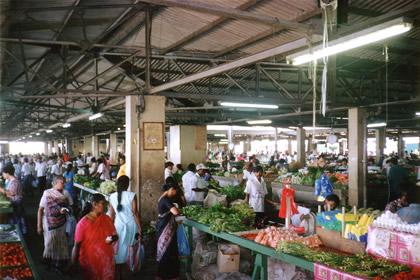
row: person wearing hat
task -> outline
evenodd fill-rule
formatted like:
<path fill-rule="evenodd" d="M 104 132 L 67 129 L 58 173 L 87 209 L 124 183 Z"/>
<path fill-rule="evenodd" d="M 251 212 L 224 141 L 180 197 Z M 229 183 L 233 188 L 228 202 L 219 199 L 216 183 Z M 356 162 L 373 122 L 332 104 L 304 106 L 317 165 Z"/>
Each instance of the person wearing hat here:
<path fill-rule="evenodd" d="M 201 163 L 196 166 L 196 172 L 194 175 L 192 168 L 194 164 L 190 164 L 188 167 L 189 172 L 184 175 L 182 179 L 185 192 L 185 197 L 188 205 L 194 204 L 199 205 L 203 205 L 205 194 L 207 190 L 208 182 L 206 182 L 204 178 L 207 167 Z"/>

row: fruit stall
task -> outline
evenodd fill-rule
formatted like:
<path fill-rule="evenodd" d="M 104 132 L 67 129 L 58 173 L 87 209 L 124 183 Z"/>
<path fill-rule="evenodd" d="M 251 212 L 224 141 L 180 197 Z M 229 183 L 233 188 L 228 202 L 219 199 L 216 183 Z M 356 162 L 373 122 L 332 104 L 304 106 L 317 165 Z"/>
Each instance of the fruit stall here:
<path fill-rule="evenodd" d="M 22 234 L 19 229 L 13 225 L 7 224 L 0 224 L 0 279 L 41 279 L 37 271 Z"/>
<path fill-rule="evenodd" d="M 387 248 L 393 244 L 392 234 L 385 245 L 381 234 L 375 233 L 370 237 L 371 232 L 379 226 L 396 225 L 388 215 L 381 216 L 379 212 L 372 209 L 353 209 L 341 212 L 319 213 L 317 217 L 319 229 L 324 230 L 324 234 L 304 235 L 292 226 L 288 230 L 284 227 L 270 226 L 256 231 L 251 224 L 254 217 L 252 211 L 244 204 L 235 204 L 229 208 L 218 204 L 208 209 L 195 206 L 188 206 L 183 209 L 184 218 L 183 224 L 187 229 L 187 235 L 191 247 L 193 240 L 193 228 L 208 234 L 212 237 L 225 242 L 229 242 L 253 252 L 254 260 L 252 279 L 269 279 L 268 272 L 268 265 L 271 259 L 279 260 L 296 266 L 313 273 L 314 279 L 349 279 L 353 280 L 370 279 L 417 279 L 420 267 L 415 263 L 418 252 L 416 245 L 409 252 L 408 257 L 402 260 L 388 256 L 382 256 L 377 252 L 365 249 L 370 247 L 377 248 L 376 243 L 381 244 Z M 409 231 L 404 234 L 411 234 L 410 241 L 418 245 L 420 224 L 410 226 L 402 223 L 399 228 Z M 333 245 L 341 244 L 347 240 L 347 246 L 338 247 Z M 187 270 L 191 271 L 191 260 L 189 260 Z M 332 232 L 336 232 L 336 237 L 333 236 Z"/>

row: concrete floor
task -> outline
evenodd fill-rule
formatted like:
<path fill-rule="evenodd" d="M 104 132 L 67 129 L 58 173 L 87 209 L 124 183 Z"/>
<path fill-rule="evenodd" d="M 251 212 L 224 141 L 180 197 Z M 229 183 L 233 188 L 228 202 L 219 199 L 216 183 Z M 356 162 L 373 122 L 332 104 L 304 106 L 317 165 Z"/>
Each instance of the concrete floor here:
<path fill-rule="evenodd" d="M 41 279 L 46 280 L 69 279 L 82 279 L 80 272 L 73 275 L 64 275 L 48 270 L 46 266 L 42 263 L 43 245 L 43 236 L 38 235 L 36 231 L 37 223 L 37 211 L 41 195 L 37 191 L 33 197 L 25 197 L 24 201 L 25 205 L 26 219 L 28 227 L 28 233 L 25 237 L 28 246 L 35 264 L 35 266 L 39 273 Z M 129 279 L 154 279 L 156 265 L 154 259 L 154 244 L 145 244 L 146 250 L 146 260 L 141 271 L 135 275 L 132 275 Z"/>

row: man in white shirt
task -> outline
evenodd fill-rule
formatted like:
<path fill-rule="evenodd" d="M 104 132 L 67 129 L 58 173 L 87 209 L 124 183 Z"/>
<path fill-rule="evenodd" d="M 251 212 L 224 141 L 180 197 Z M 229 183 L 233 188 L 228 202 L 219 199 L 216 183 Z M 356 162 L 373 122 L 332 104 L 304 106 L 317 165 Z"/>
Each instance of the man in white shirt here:
<path fill-rule="evenodd" d="M 195 187 L 197 179 L 198 179 L 195 173 L 196 168 L 195 164 L 191 163 L 187 166 L 187 171 L 182 177 L 182 184 L 184 189 L 184 193 L 187 203 L 191 204 L 193 197 L 193 193 L 192 189 Z"/>
<path fill-rule="evenodd" d="M 63 173 L 63 161 L 60 159 L 59 159 L 56 164 L 54 164 L 51 168 L 51 173 L 54 179 L 57 176 L 61 176 Z"/>
<path fill-rule="evenodd" d="M 249 205 L 254 211 L 256 215 L 255 222 L 257 226 L 261 221 L 264 217 L 265 206 L 265 202 L 272 203 L 273 202 L 265 198 L 268 193 L 265 182 L 263 178 L 263 170 L 261 166 L 256 166 L 253 171 L 252 177 L 247 181 L 245 190 L 246 198 L 245 198 Z"/>
<path fill-rule="evenodd" d="M 174 163 L 169 161 L 167 162 L 165 162 L 164 178 L 165 180 L 165 182 L 168 177 L 172 177 L 173 175 L 173 171 Z"/>
<path fill-rule="evenodd" d="M 23 160 L 24 164 L 23 162 L 22 170 L 23 182 L 24 191 L 32 196 L 33 196 L 32 179 L 31 166 L 30 166 L 28 158 L 25 157 Z"/>
<path fill-rule="evenodd" d="M 203 205 L 204 197 L 207 190 L 208 183 L 204 179 L 205 172 L 206 168 L 204 164 L 200 164 L 195 167 L 195 164 L 191 164 L 187 167 L 188 171 L 182 178 L 185 195 L 188 204 Z M 198 173 L 194 173 L 194 166 L 197 172 Z"/>
<path fill-rule="evenodd" d="M 38 160 L 35 166 L 35 169 L 37 177 L 38 183 L 38 187 L 41 193 L 45 190 L 47 181 L 46 178 L 48 167 L 46 162 L 45 159 L 38 158 Z"/>

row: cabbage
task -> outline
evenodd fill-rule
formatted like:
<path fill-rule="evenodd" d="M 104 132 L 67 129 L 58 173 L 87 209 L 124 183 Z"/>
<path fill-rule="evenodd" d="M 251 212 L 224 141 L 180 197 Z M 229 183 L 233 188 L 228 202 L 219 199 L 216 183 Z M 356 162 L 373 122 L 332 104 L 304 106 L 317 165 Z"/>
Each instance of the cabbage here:
<path fill-rule="evenodd" d="M 110 180 L 106 180 L 100 184 L 99 192 L 105 194 L 110 194 L 117 191 L 117 187 L 115 182 Z"/>

